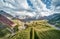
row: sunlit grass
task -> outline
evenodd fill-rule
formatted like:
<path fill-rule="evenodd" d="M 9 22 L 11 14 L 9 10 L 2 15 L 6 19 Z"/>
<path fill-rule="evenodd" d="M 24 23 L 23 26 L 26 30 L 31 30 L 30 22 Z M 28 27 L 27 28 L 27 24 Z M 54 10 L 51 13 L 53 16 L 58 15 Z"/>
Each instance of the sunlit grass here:
<path fill-rule="evenodd" d="M 15 35 L 7 37 L 7 39 L 60 39 L 60 30 L 56 30 L 53 26 L 52 28 L 51 25 L 45 20 L 38 20 L 40 21 L 35 21 L 27 22 L 26 25 L 27 23 L 27 28 L 23 30 L 19 31 L 17 31 Z M 18 21 L 13 20 L 17 23 L 18 25 Z M 4 30 L 4 32 L 5 32 L 5 31 Z"/>
<path fill-rule="evenodd" d="M 60 39 L 59 35 L 60 37 L 60 30 L 56 30 L 54 27 L 50 27 L 52 26 L 48 24 L 47 21 L 41 21 L 43 20 L 39 21 L 34 21 L 27 23 L 28 26 L 29 27 L 25 29 L 27 30 L 23 30 L 19 32 L 14 36 L 9 39 Z"/>

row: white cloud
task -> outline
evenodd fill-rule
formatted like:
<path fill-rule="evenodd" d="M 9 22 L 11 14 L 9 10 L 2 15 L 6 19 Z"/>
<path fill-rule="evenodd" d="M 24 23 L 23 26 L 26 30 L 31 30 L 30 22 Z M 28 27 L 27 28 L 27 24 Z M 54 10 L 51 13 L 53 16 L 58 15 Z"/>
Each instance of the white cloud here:
<path fill-rule="evenodd" d="M 1 0 L 0 1 L 0 6 L 1 4 L 0 9 L 1 9 L 14 16 L 19 15 L 21 17 L 22 16 L 26 16 L 27 15 L 33 17 L 33 16 L 37 17 L 39 15 L 43 16 L 47 16 L 53 14 L 53 10 L 51 10 L 47 9 L 45 4 L 40 0 L 31 0 L 31 4 L 32 2 L 34 9 L 35 7 L 35 10 L 31 10 L 33 9 L 29 6 L 28 5 L 27 0 L 6 0 L 6 2 L 4 2 Z M 22 12 L 21 10 L 22 8 Z M 29 10 L 30 10 L 30 11 L 29 12 Z M 32 11 L 32 12 L 31 13 L 31 11 Z"/>
<path fill-rule="evenodd" d="M 50 5 L 53 7 L 51 7 L 54 11 L 56 13 L 60 13 L 60 0 L 52 0 L 52 4 Z"/>

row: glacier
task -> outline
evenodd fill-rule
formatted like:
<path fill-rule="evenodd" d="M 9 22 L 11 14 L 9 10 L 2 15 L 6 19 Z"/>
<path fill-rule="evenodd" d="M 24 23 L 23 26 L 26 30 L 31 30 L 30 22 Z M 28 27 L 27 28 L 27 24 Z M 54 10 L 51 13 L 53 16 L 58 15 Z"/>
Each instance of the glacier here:
<path fill-rule="evenodd" d="M 37 20 L 40 16 L 44 17 L 42 16 L 48 16 L 55 13 L 55 11 L 58 12 L 57 10 L 59 10 L 60 6 L 58 7 L 54 7 L 59 3 L 56 3 L 56 5 L 53 4 L 57 1 L 55 1 L 53 0 L 51 6 L 51 8 L 49 9 L 45 6 L 48 6 L 43 2 L 41 1 L 43 0 L 0 0 L 0 10 L 2 10 L 11 15 L 15 17 L 18 16 L 18 18 L 23 19 L 25 19 L 29 17 L 32 18 L 36 17 Z M 48 1 L 47 3 L 49 3 Z M 45 0 L 45 1 L 46 1 L 47 0 Z"/>

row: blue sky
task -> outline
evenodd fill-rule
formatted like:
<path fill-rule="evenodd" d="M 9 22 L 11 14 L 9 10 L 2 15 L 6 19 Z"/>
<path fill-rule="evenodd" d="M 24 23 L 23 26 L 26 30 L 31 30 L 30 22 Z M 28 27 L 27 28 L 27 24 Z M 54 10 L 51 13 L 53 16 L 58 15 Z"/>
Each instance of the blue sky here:
<path fill-rule="evenodd" d="M 10 14 L 14 16 L 19 15 L 21 17 L 28 15 L 29 16 L 33 16 L 31 17 L 35 16 L 40 15 L 42 14 L 44 16 L 50 15 L 54 12 L 60 12 L 60 1 L 58 0 L 7 0 L 3 1 L 5 0 L 0 0 L 0 11 L 1 9 Z M 52 12 L 53 9 L 56 11 L 54 11 Z M 33 12 L 28 11 L 31 10 Z M 52 9 L 49 8 L 54 8 Z M 54 3 L 51 3 L 52 2 Z M 21 12 L 21 10 L 22 10 L 22 11 Z M 23 14 L 22 15 L 22 13 L 23 13 Z M 39 13 L 40 13 L 41 14 L 39 14 Z"/>
<path fill-rule="evenodd" d="M 41 0 L 45 5 L 46 3 L 46 7 L 49 9 L 50 9 L 51 3 L 52 0 Z M 32 7 L 33 7 L 33 5 L 30 0 L 27 0 L 28 5 Z"/>
<path fill-rule="evenodd" d="M 53 0 L 42 0 L 43 3 L 45 3 L 47 8 L 50 8 L 51 4 L 51 1 Z"/>

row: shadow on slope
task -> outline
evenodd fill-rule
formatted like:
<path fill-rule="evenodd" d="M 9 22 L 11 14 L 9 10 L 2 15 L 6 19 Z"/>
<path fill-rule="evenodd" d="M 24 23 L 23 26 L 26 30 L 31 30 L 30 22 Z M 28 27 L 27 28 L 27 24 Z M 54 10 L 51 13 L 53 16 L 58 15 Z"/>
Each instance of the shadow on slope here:
<path fill-rule="evenodd" d="M 55 13 L 55 14 L 48 16 L 48 23 L 49 23 L 59 28 L 60 28 L 60 13 Z"/>

